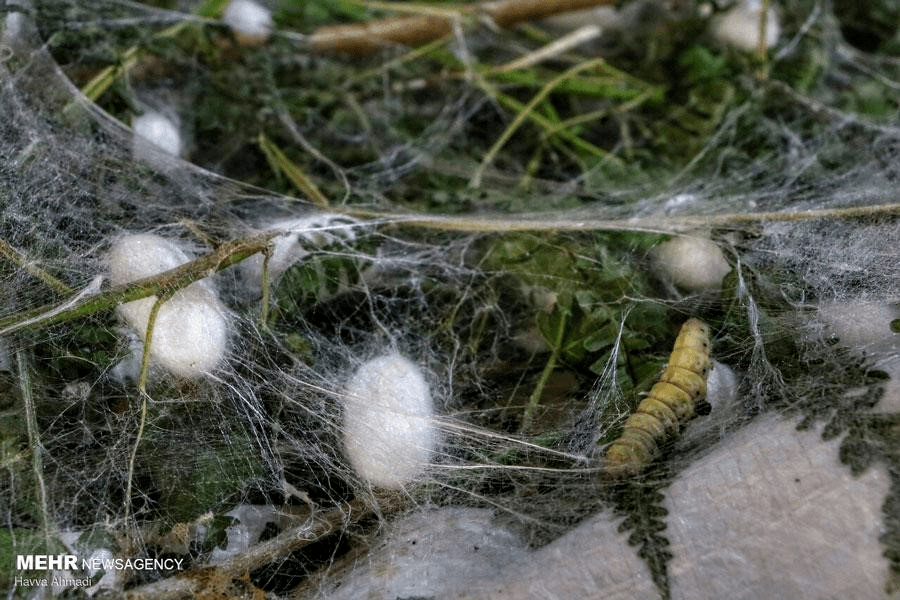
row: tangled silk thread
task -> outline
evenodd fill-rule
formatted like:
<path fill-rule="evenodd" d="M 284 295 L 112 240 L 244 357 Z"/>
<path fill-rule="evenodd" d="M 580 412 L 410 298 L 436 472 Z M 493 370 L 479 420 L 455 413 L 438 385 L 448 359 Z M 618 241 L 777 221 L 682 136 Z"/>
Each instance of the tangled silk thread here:
<path fill-rule="evenodd" d="M 683 324 L 677 337 L 667 366 L 659 380 L 640 403 L 636 411 L 627 419 L 620 437 L 611 444 L 606 453 L 606 474 L 613 478 L 628 477 L 638 474 L 656 455 L 658 441 L 670 434 L 677 432 L 681 425 L 694 416 L 696 403 L 707 395 L 707 376 L 711 368 L 709 332 L 708 325 L 696 318 L 691 318 Z"/>

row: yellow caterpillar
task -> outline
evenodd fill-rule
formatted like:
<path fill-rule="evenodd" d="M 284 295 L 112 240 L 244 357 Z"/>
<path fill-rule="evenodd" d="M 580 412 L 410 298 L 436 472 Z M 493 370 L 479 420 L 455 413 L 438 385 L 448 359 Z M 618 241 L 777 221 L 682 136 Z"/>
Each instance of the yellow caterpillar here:
<path fill-rule="evenodd" d="M 706 396 L 706 379 L 711 366 L 709 358 L 710 351 L 709 328 L 702 320 L 691 318 L 683 324 L 677 337 L 668 364 L 659 380 L 640 403 L 635 413 L 627 419 L 620 437 L 611 444 L 606 453 L 606 474 L 612 478 L 629 477 L 637 474 L 652 460 L 657 450 L 657 442 L 666 436 L 679 430 L 681 424 L 693 417 L 696 403 Z"/>

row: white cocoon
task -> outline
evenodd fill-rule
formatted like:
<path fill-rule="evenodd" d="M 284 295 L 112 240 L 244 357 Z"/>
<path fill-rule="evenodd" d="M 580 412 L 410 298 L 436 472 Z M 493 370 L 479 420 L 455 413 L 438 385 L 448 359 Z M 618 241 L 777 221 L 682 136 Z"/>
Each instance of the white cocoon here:
<path fill-rule="evenodd" d="M 9 11 L 6 15 L 2 35 L 0 38 L 0 45 L 6 45 L 15 46 L 26 42 L 36 31 L 34 24 L 27 13 L 32 9 L 30 0 L 8 0 L 5 5 Z"/>
<path fill-rule="evenodd" d="M 712 367 L 707 378 L 707 400 L 714 411 L 719 407 L 724 407 L 731 406 L 737 398 L 738 382 L 737 376 L 733 370 L 728 366 L 715 360 L 711 360 Z"/>
<path fill-rule="evenodd" d="M 725 438 L 729 426 L 743 411 L 741 399 L 738 394 L 739 383 L 737 374 L 728 366 L 715 360 L 711 360 L 712 367 L 707 378 L 707 400 L 711 409 L 710 414 L 699 417 L 690 421 L 675 441 L 676 448 L 693 446 L 702 440 L 712 437 L 720 439 Z"/>
<path fill-rule="evenodd" d="M 711 31 L 713 36 L 722 43 L 728 44 L 738 49 L 750 52 L 757 49 L 760 39 L 760 19 L 763 9 L 763 3 L 759 0 L 741 0 L 731 8 L 713 21 Z M 771 3 L 766 16 L 765 47 L 770 49 L 776 44 L 780 34 L 780 21 L 774 3 Z"/>
<path fill-rule="evenodd" d="M 695 237 L 679 236 L 657 246 L 653 253 L 654 266 L 659 273 L 687 292 L 701 292 L 720 289 L 724 278 L 732 269 L 718 246 L 708 239 Z"/>
<path fill-rule="evenodd" d="M 429 388 L 419 368 L 409 360 L 397 354 L 390 354 L 365 362 L 349 381 L 344 391 L 344 443 L 347 456 L 356 472 L 372 485 L 387 488 L 399 488 L 419 474 L 428 463 L 439 438 L 433 423 L 434 410 Z"/>
<path fill-rule="evenodd" d="M 224 356 L 227 346 L 228 328 L 226 314 L 214 290 L 207 281 L 198 281 L 178 291 L 159 308 L 154 326 L 150 355 L 153 360 L 171 372 L 186 377 L 196 377 L 215 368 Z M 176 245 L 162 237 L 149 234 L 137 234 L 120 237 L 110 250 L 108 261 L 110 282 L 114 285 L 130 282 L 169 270 L 189 261 L 189 257 Z M 158 297 L 153 296 L 124 304 L 118 308 L 124 319 L 144 340 L 151 310 Z"/>
<path fill-rule="evenodd" d="M 223 15 L 223 20 L 233 31 L 239 43 L 246 46 L 262 44 L 270 37 L 273 27 L 271 11 L 252 0 L 232 0 L 227 7 Z"/>
<path fill-rule="evenodd" d="M 167 117 L 159 113 L 151 111 L 133 119 L 132 123 L 133 135 L 133 151 L 136 159 L 146 161 L 155 166 L 165 155 L 176 157 L 181 155 L 183 148 L 181 136 L 177 126 Z"/>

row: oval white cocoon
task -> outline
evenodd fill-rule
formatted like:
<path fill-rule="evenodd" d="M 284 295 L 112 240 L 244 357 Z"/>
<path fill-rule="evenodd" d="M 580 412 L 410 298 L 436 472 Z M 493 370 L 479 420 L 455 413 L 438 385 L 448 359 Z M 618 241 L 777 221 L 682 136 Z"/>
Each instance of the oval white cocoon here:
<path fill-rule="evenodd" d="M 427 465 L 438 441 L 438 435 L 433 423 L 434 410 L 429 388 L 418 366 L 398 354 L 394 353 L 371 360 L 363 364 L 349 381 L 344 391 L 344 444 L 346 454 L 356 472 L 372 485 L 387 488 L 398 488 L 418 475 Z"/>
<path fill-rule="evenodd" d="M 711 360 L 712 367 L 707 378 L 707 400 L 714 410 L 718 407 L 728 407 L 732 405 L 737 398 L 738 384 L 738 378 L 734 371 L 728 366 L 715 360 Z"/>
<path fill-rule="evenodd" d="M 764 9 L 762 2 L 758 0 L 743 0 L 738 2 L 722 15 L 714 19 L 711 26 L 711 32 L 714 38 L 723 43 L 731 45 L 740 50 L 750 52 L 754 51 L 758 48 L 760 40 L 760 18 Z M 775 3 L 771 2 L 766 15 L 765 48 L 773 48 L 777 42 L 781 32 L 780 21 Z"/>
<path fill-rule="evenodd" d="M 223 21 L 232 29 L 239 43 L 246 46 L 252 46 L 264 43 L 270 37 L 273 27 L 271 11 L 265 7 L 251 0 L 231 0 L 222 16 Z"/>
<path fill-rule="evenodd" d="M 183 144 L 181 134 L 176 124 L 167 117 L 159 113 L 150 111 L 134 118 L 132 122 L 133 137 L 133 153 L 136 159 L 145 161 L 154 166 L 166 165 L 165 158 L 169 156 L 176 157 L 180 156 L 183 150 Z"/>
<path fill-rule="evenodd" d="M 224 356 L 227 347 L 228 329 L 227 316 L 214 290 L 207 281 L 201 280 L 181 289 L 160 306 L 154 326 L 150 355 L 153 360 L 171 372 L 189 378 L 196 377 L 215 368 Z M 175 244 L 159 236 L 148 234 L 137 234 L 120 237 L 111 248 L 108 259 L 110 281 L 114 285 L 134 281 L 169 270 L 189 261 L 189 257 Z M 119 310 L 126 322 L 144 339 L 151 310 L 158 297 L 152 296 L 121 305 Z"/>
<path fill-rule="evenodd" d="M 653 257 L 656 269 L 677 286 L 688 292 L 700 292 L 721 288 L 723 279 L 732 269 L 718 246 L 710 240 L 696 237 L 679 236 L 661 244 L 654 249 Z"/>

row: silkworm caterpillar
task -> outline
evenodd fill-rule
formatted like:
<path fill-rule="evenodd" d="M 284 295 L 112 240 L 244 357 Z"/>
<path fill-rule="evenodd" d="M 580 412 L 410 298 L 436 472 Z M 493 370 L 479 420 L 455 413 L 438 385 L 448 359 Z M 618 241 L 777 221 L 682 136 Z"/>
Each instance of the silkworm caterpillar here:
<path fill-rule="evenodd" d="M 619 438 L 610 445 L 606 454 L 606 472 L 609 477 L 616 478 L 634 476 L 655 457 L 659 440 L 679 430 L 681 425 L 694 416 L 696 403 L 706 397 L 706 381 L 711 365 L 709 357 L 710 351 L 709 328 L 702 320 L 691 318 L 683 324 L 677 337 L 667 366 L 660 378 L 627 421 Z"/>

